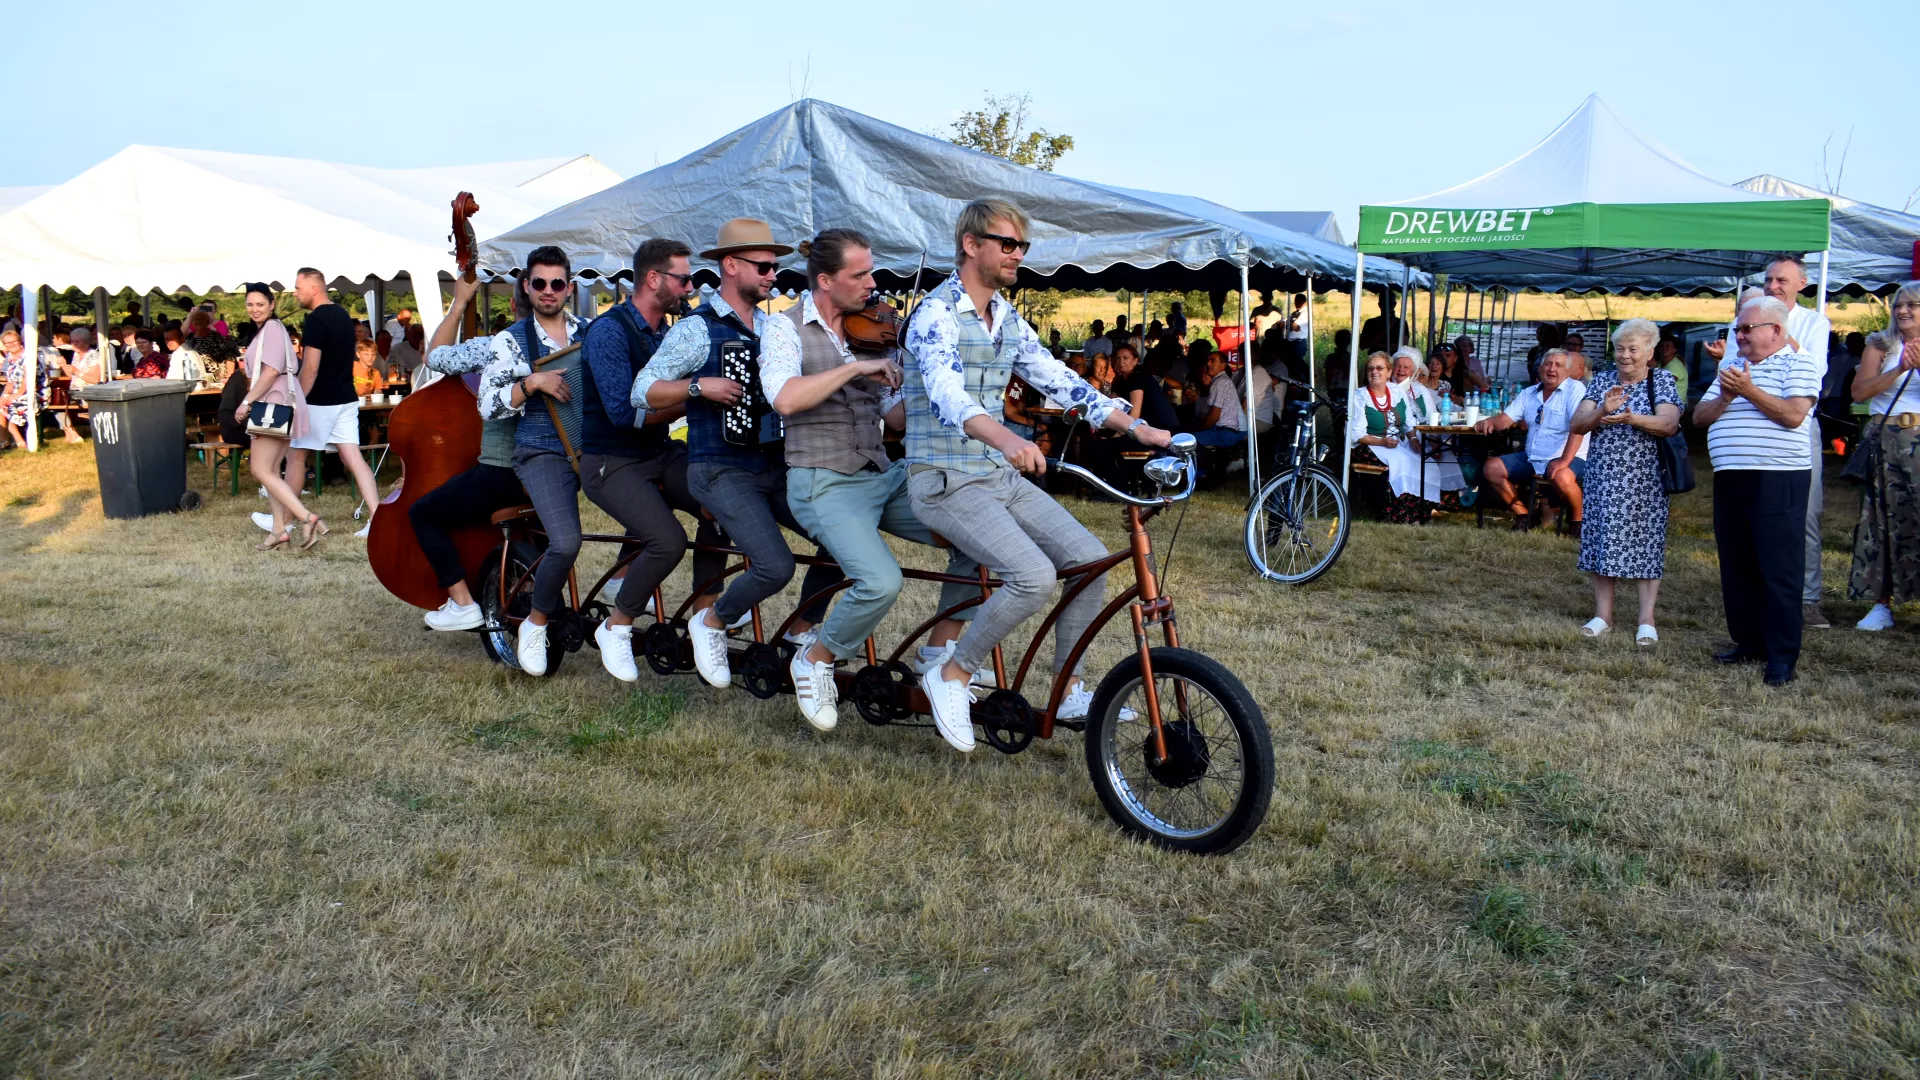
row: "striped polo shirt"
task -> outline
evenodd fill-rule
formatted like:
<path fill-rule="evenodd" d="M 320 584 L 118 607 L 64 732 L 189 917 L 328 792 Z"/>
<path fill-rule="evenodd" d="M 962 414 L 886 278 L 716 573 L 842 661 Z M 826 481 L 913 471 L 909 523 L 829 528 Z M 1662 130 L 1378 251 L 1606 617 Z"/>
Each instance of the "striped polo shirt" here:
<path fill-rule="evenodd" d="M 1733 399 L 1720 418 L 1707 428 L 1710 456 L 1713 470 L 1799 471 L 1812 468 L 1811 435 L 1812 409 L 1797 427 L 1785 428 L 1770 419 L 1745 397 Z M 1818 398 L 1821 384 L 1819 365 L 1814 356 L 1784 348 L 1749 369 L 1756 388 L 1778 398 Z M 1717 376 L 1701 398 L 1702 402 L 1722 397 L 1722 384 Z M 1736 356 L 1722 360 L 1719 370 L 1744 362 Z"/>

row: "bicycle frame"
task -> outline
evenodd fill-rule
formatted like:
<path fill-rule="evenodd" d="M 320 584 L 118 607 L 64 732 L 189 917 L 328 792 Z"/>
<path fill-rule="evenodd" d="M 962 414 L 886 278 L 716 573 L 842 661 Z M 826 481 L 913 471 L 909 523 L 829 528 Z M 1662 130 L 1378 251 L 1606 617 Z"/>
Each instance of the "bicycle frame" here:
<path fill-rule="evenodd" d="M 1166 756 L 1161 704 L 1152 672 L 1148 628 L 1157 624 L 1168 647 L 1180 646 L 1173 599 L 1164 593 L 1153 565 L 1153 549 L 1145 523 L 1177 498 L 1143 499 L 1120 493 L 1079 466 L 1056 462 L 1057 467 L 1092 481 L 1126 503 L 1127 547 L 1092 561 L 1060 569 L 1056 578 L 1071 583 L 1037 628 L 1009 683 L 1003 650 L 996 644 L 992 655 L 996 687 L 1020 693 L 1041 649 L 1066 608 L 1112 568 L 1131 561 L 1135 580 L 1105 604 L 1071 646 L 1051 684 L 1044 709 L 1035 710 L 1035 736 L 1051 739 L 1060 705 L 1074 679 L 1073 672 L 1093 642 L 1124 606 L 1128 608 L 1157 758 Z M 980 594 L 935 612 L 902 638 L 883 663 L 897 664 L 908 648 L 941 621 L 984 603 L 1003 582 L 991 577 L 983 565 L 974 578 L 902 567 L 905 580 L 977 586 Z M 543 549 L 515 579 L 509 580 L 509 551 L 515 538 L 545 536 L 536 516 L 530 510 L 499 522 L 502 538 L 500 562 L 489 571 L 498 575 L 503 617 L 509 625 L 522 621 L 509 611 L 512 599 L 528 588 L 546 553 Z M 653 618 L 656 623 L 685 623 L 697 598 L 716 592 L 726 579 L 749 568 L 751 562 L 739 549 L 715 547 L 688 540 L 686 550 L 714 552 L 737 559 L 706 580 L 695 584 L 688 598 L 668 616 L 660 589 L 654 590 Z M 575 573 L 570 569 L 566 592 L 570 611 L 584 615 L 608 584 L 640 554 L 636 550 L 617 559 L 582 598 Z M 784 635 L 805 610 L 853 583 L 845 580 L 804 598 L 775 631 Z M 908 686 L 902 704 L 917 714 L 931 711 L 918 686 Z M 583 533 L 582 543 L 630 544 L 632 539 L 622 534 Z M 765 643 L 769 640 L 757 606 L 752 613 L 752 642 Z M 836 565 L 821 555 L 795 555 L 796 562 L 808 566 Z M 882 663 L 874 637 L 864 642 L 867 664 Z M 841 671 L 835 675 L 844 690 L 852 680 L 853 672 Z M 1189 460 L 1187 490 L 1179 498 L 1190 497 L 1194 478 Z M 1182 717 L 1188 711 L 1183 688 L 1178 703 Z"/>

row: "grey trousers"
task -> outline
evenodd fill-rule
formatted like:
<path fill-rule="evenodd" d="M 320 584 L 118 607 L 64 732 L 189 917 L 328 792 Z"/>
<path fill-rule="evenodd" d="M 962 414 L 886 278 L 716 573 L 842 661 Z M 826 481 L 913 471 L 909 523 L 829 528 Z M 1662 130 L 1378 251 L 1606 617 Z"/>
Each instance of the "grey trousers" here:
<path fill-rule="evenodd" d="M 915 516 L 961 551 L 992 570 L 1004 583 L 983 606 L 959 641 L 954 662 L 971 671 L 990 664 L 993 648 L 1027 619 L 1040 611 L 1051 597 L 1059 569 L 1096 560 L 1106 553 L 1104 546 L 1064 508 L 1013 469 L 1004 467 L 984 475 L 913 465 L 907 486 Z M 1105 602 L 1103 574 L 1063 611 L 1055 627 L 1054 671 L 1063 670 L 1068 654 Z"/>
<path fill-rule="evenodd" d="M 637 548 L 639 553 L 627 567 L 615 604 L 621 613 L 638 618 L 654 591 L 679 563 L 685 552 L 686 532 L 673 511 L 677 509 L 698 516 L 699 505 L 687 489 L 687 449 L 676 441 L 645 460 L 587 453 L 581 456 L 581 479 L 586 496 L 617 521 L 636 542 L 623 548 L 622 557 Z M 697 549 L 692 560 L 694 585 L 719 573 L 724 567 L 723 555 Z M 714 547 L 723 545 L 714 523 L 701 520 L 698 537 L 701 544 Z"/>
<path fill-rule="evenodd" d="M 780 529 L 783 525 L 801 535 L 807 535 L 788 509 L 786 471 L 783 464 L 758 473 L 734 466 L 694 460 L 686 473 L 691 494 L 713 514 L 733 546 L 745 554 L 751 566 L 735 578 L 715 605 L 716 614 L 729 623 L 784 588 L 793 576 L 797 564 Z M 835 566 L 810 566 L 800 588 L 803 599 L 839 582 L 843 576 Z M 829 601 L 824 599 L 802 611 L 803 620 L 819 624 Z"/>
<path fill-rule="evenodd" d="M 580 479 L 564 454 L 521 446 L 514 453 L 513 468 L 534 507 L 547 538 L 547 548 L 535 572 L 532 591 L 532 608 L 548 616 L 560 606 L 564 586 L 582 545 L 582 531 L 578 506 Z"/>
<path fill-rule="evenodd" d="M 1811 471 L 1807 501 L 1805 566 L 1803 596 L 1803 603 L 1817 603 L 1821 600 L 1823 582 L 1822 567 L 1822 536 L 1820 519 L 1823 508 L 1823 477 L 1822 432 L 1818 416 L 1814 415 L 1810 426 L 1811 430 L 1813 467 Z"/>

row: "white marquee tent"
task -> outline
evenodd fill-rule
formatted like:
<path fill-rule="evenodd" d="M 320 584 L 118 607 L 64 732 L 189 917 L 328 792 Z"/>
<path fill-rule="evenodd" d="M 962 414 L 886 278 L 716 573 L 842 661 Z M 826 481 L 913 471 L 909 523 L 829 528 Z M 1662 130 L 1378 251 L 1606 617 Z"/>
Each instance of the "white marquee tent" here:
<path fill-rule="evenodd" d="M 31 354 L 39 288 L 93 290 L 98 322 L 105 320 L 105 297 L 109 292 L 233 289 L 252 279 L 289 287 L 299 266 L 319 266 L 336 288 L 357 289 L 405 282 L 433 323 L 445 309 L 437 288 L 414 288 L 452 274 L 448 239 L 451 199 L 461 189 L 473 192 L 482 209 L 473 221 L 482 240 L 618 182 L 621 178 L 589 155 L 463 166 L 391 170 L 302 159 L 135 145 L 0 215 L 0 282 L 20 285 Z"/>

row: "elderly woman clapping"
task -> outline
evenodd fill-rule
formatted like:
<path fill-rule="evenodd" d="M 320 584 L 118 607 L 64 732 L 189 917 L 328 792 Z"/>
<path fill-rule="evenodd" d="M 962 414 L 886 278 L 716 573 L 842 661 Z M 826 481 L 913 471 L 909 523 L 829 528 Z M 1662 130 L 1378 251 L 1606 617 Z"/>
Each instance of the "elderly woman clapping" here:
<path fill-rule="evenodd" d="M 1889 305 L 1893 321 L 1888 329 L 1870 337 L 1851 388 L 1855 402 L 1869 402 L 1870 416 L 1861 433 L 1869 442 L 1869 475 L 1855 537 L 1850 587 L 1853 599 L 1874 599 L 1874 606 L 1855 628 L 1868 632 L 1893 628 L 1892 604 L 1920 598 L 1920 466 L 1915 457 L 1920 438 L 1920 359 L 1920 283 L 1903 284 Z"/>
<path fill-rule="evenodd" d="M 1615 580 L 1632 578 L 1637 585 L 1639 611 L 1636 643 L 1649 646 L 1658 640 L 1653 616 L 1664 566 L 1668 504 L 1658 465 L 1657 443 L 1678 430 L 1682 408 L 1673 374 L 1652 368 L 1659 330 L 1651 321 L 1637 318 L 1624 321 L 1614 334 L 1616 370 L 1595 374 L 1569 427 L 1574 436 L 1592 432 L 1585 484 L 1584 524 L 1580 538 L 1579 569 L 1592 575 L 1596 615 L 1581 628 L 1585 636 L 1597 636 L 1611 629 Z"/>

